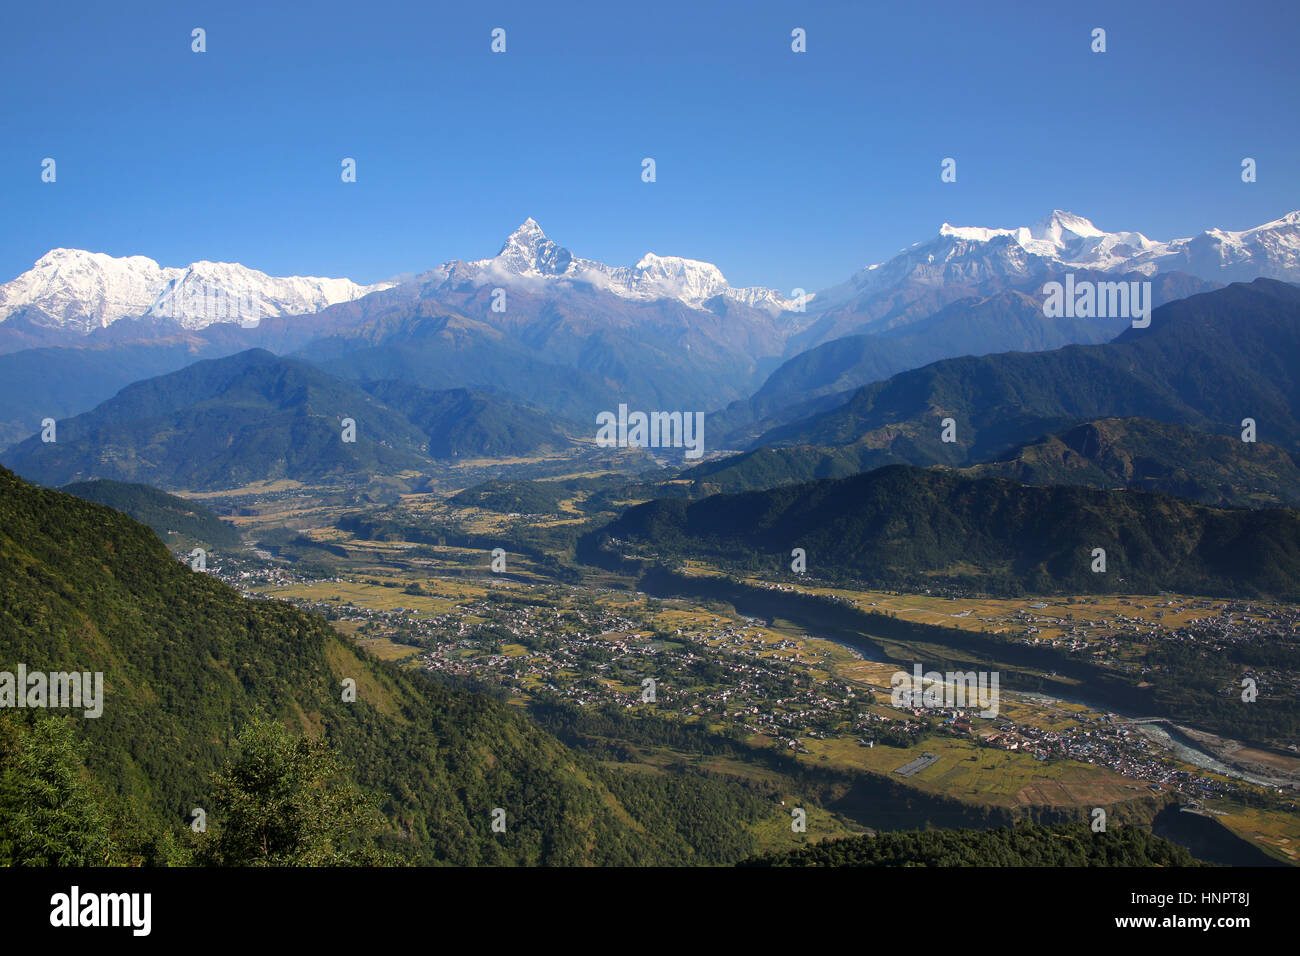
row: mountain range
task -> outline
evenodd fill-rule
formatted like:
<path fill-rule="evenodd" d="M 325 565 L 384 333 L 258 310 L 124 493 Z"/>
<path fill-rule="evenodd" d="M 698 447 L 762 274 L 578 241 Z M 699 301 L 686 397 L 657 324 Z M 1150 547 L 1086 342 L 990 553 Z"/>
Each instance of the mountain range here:
<path fill-rule="evenodd" d="M 50 486 L 97 478 L 195 490 L 238 487 L 268 479 L 369 481 L 374 476 L 426 471 L 432 459 L 519 455 L 567 446 L 569 440 L 556 423 L 533 410 L 465 390 L 433 392 L 398 382 L 367 382 L 367 390 L 300 361 L 278 357 L 264 350 L 251 350 L 232 356 L 198 362 L 179 371 L 135 383 L 91 411 L 57 423 L 54 442 L 35 435 L 4 452 L 5 460 L 21 475 Z M 344 440 L 348 420 L 354 424 L 354 441 Z"/>
<path fill-rule="evenodd" d="M 959 227 L 943 223 L 936 238 L 912 245 L 887 262 L 865 267 L 844 283 L 820 293 L 815 301 L 823 316 L 800 339 L 810 345 L 859 331 L 908 323 L 958 299 L 1010 288 L 1037 293 L 1043 283 L 1063 273 L 1085 271 L 1115 276 L 1134 272 L 1149 280 L 1161 273 L 1179 272 L 1218 284 L 1264 277 L 1290 281 L 1300 280 L 1300 210 L 1245 231 L 1210 228 L 1195 237 L 1159 243 L 1137 232 L 1105 232 L 1085 218 L 1059 209 L 1032 226 L 1011 228 Z"/>
<path fill-rule="evenodd" d="M 915 319 L 924 290 L 940 290 L 945 302 L 1002 288 L 1023 288 L 1054 273 L 1077 271 L 1153 276 L 1176 271 L 1218 283 L 1265 277 L 1300 281 L 1300 210 L 1244 231 L 1211 228 L 1194 237 L 1159 242 L 1135 231 L 1106 232 L 1077 214 L 1056 209 L 1034 225 L 1006 228 L 941 225 L 937 237 L 915 243 L 886 262 L 868 265 L 837 286 L 804 295 L 804 307 L 813 314 L 830 313 L 835 324 L 856 313 L 865 327 L 883 320 L 890 325 Z M 16 315 L 35 314 L 50 324 L 85 333 L 127 317 L 156 316 L 192 329 L 223 321 L 252 324 L 268 316 L 308 314 L 397 285 L 395 280 L 363 286 L 344 278 L 274 277 L 239 264 L 201 261 L 182 267 L 164 267 L 144 256 L 119 257 L 62 247 L 48 251 L 29 271 L 0 286 L 0 324 Z M 670 299 L 697 309 L 720 310 L 730 303 L 786 316 L 787 330 L 797 333 L 826 320 L 799 319 L 801 306 L 795 297 L 762 287 L 736 288 L 713 263 L 650 252 L 632 266 L 612 266 L 576 255 L 547 236 L 537 222 L 529 217 L 507 238 L 495 256 L 471 261 L 452 260 L 408 280 L 428 295 L 487 285 L 560 295 L 579 289 L 599 290 L 623 299 L 643 301 Z M 222 314 L 214 298 L 250 306 L 240 314 Z M 932 313 L 941 307 L 937 300 L 921 305 Z"/>
<path fill-rule="evenodd" d="M 253 325 L 266 316 L 313 313 L 329 305 L 351 300 L 391 286 L 392 282 L 362 286 L 347 279 L 291 276 L 277 278 L 236 263 L 199 261 L 183 267 L 164 267 L 144 256 L 117 258 L 101 253 L 59 248 L 44 254 L 29 271 L 0 286 L 0 322 L 20 313 L 39 316 L 41 322 L 84 334 L 128 317 L 150 316 L 167 318 L 190 330 L 221 321 Z"/>
<path fill-rule="evenodd" d="M 1080 217 L 1058 211 L 1031 227 L 1000 229 L 944 226 L 939 236 L 812 298 L 801 313 L 792 300 L 767 288 L 735 289 L 707 262 L 650 254 L 631 267 L 612 267 L 573 255 L 527 219 L 488 260 L 455 261 L 397 283 L 362 287 L 347 280 L 275 279 L 237 265 L 203 263 L 170 272 L 149 261 L 56 250 L 0 291 L 0 443 L 31 436 L 44 418 L 65 419 L 89 411 L 133 382 L 255 347 L 304 360 L 354 384 L 395 380 L 431 391 L 467 389 L 585 424 L 622 403 L 648 409 L 712 411 L 708 431 L 709 451 L 792 441 L 784 428 L 843 406 L 856 389 L 948 357 L 1101 344 L 1124 330 L 1122 320 L 1048 319 L 1041 310 L 1042 281 L 1071 271 L 1082 277 L 1151 278 L 1156 305 L 1209 290 L 1238 274 L 1296 277 L 1300 213 L 1240 233 L 1213 229 L 1194 239 L 1157 242 L 1131 232 L 1105 233 Z M 256 303 L 256 325 L 181 307 L 186 289 L 203 287 Z M 1072 419 L 1145 416 L 1144 410 L 1111 408 Z M 836 444 L 813 437 L 801 444 Z"/>
<path fill-rule="evenodd" d="M 946 359 L 849 391 L 780 406 L 789 420 L 751 439 L 752 450 L 683 472 L 696 493 L 747 490 L 818 478 L 841 477 L 892 463 L 970 467 L 1034 484 L 1063 482 L 1101 487 L 1141 486 L 1220 506 L 1294 503 L 1295 460 L 1300 450 L 1300 287 L 1263 278 L 1175 301 L 1154 310 L 1150 328 L 1125 330 L 1112 343 Z M 377 474 L 424 473 L 434 461 L 538 454 L 571 448 L 587 426 L 504 394 L 470 388 L 430 389 L 412 382 L 448 378 L 459 365 L 463 377 L 491 388 L 493 375 L 508 376 L 517 390 L 536 362 L 512 338 L 425 302 L 420 315 L 375 320 L 382 347 L 349 351 L 322 340 L 304 351 L 315 363 L 254 349 L 133 383 L 88 412 L 59 419 L 52 444 L 34 434 L 4 452 L 4 462 L 31 479 L 54 485 L 99 478 L 189 489 L 234 487 L 265 479 L 366 481 Z M 551 397 L 568 394 L 575 409 L 634 374 L 611 369 L 603 380 L 553 368 Z M 784 375 L 837 382 L 835 367 L 808 357 Z M 340 423 L 349 416 L 358 423 L 356 444 L 340 444 Z M 872 361 L 858 342 L 845 345 L 851 363 Z M 1241 442 L 1242 421 L 1254 419 L 1258 441 Z M 953 442 L 942 441 L 942 422 L 953 420 Z"/>
<path fill-rule="evenodd" d="M 42 259 L 54 278 L 44 287 L 31 276 L 4 286 L 9 318 L 0 322 L 0 338 L 54 328 L 30 317 L 38 299 L 67 319 L 60 343 L 0 355 L 0 441 L 22 441 L 46 419 L 70 420 L 108 401 L 125 386 L 205 360 L 263 348 L 313 365 L 362 391 L 369 382 L 390 381 L 435 393 L 463 389 L 587 426 L 597 414 L 620 406 L 715 412 L 708 421 L 708 451 L 780 444 L 870 448 L 858 461 L 972 464 L 1069 425 L 1100 418 L 1149 418 L 1203 429 L 1206 415 L 1168 408 L 1170 396 L 1119 388 L 1124 398 L 1105 402 L 1078 380 L 1056 409 L 999 437 L 982 426 L 977 447 L 966 423 L 958 444 L 918 453 L 908 443 L 926 437 L 901 406 L 858 421 L 863 406 L 912 394 L 934 369 L 1040 367 L 1032 355 L 1076 355 L 1060 347 L 1082 342 L 1105 355 L 1105 341 L 1135 342 L 1124 320 L 1049 319 L 1041 309 L 1039 281 L 1071 268 L 1086 276 L 1152 277 L 1154 300 L 1191 302 L 1234 271 L 1295 275 L 1296 213 L 1239 234 L 1213 230 L 1198 238 L 1159 244 L 1135 233 L 1103 233 L 1081 217 L 1056 212 L 1033 227 L 1007 230 L 945 227 L 936 238 L 812 300 L 806 312 L 789 311 L 790 300 L 763 289 L 733 290 L 711 264 L 649 255 L 633 268 L 612 268 L 571 254 L 528 219 L 490 259 L 451 263 L 394 285 L 327 285 L 304 291 L 297 307 L 321 307 L 303 315 L 264 315 L 254 326 L 167 317 L 156 306 L 170 290 L 215 276 L 232 287 L 265 277 L 252 293 L 270 311 L 290 307 L 270 278 L 235 266 L 222 273 L 198 264 L 185 275 L 167 278 L 144 262 L 63 253 Z M 1257 414 L 1290 429 L 1267 405 L 1279 397 L 1248 397 L 1261 383 L 1244 381 L 1243 403 L 1264 403 Z M 966 397 L 986 408 L 1018 402 L 1018 384 L 1001 393 Z M 143 315 L 107 318 L 148 293 Z M 408 449 L 428 455 L 429 435 L 416 427 Z M 135 481 L 145 474 L 134 467 L 98 476 Z M 1168 264 L 1203 269 L 1204 276 L 1162 271 Z M 535 421 L 523 432 L 554 431 L 558 424 Z M 481 441 L 434 455 L 472 454 Z M 59 473 L 60 483 L 92 475 L 84 470 Z M 27 468 L 30 449 L 8 460 Z M 878 388 L 880 398 L 863 399 L 862 386 Z M 1239 367 L 1240 381 L 1259 376 L 1248 367 Z M 528 445 L 536 448 L 556 440 L 553 433 Z M 932 395 L 933 407 L 947 407 L 948 398 Z M 1206 363 L 1224 358 L 1201 348 Z M 1274 430 L 1267 439 L 1290 448 Z M 1167 341 L 1157 327 L 1151 341 Z"/>
<path fill-rule="evenodd" d="M 946 359 L 861 388 L 837 407 L 760 435 L 753 446 L 853 446 L 866 468 L 891 463 L 964 465 L 993 459 L 1018 445 L 1084 421 L 1112 417 L 1147 418 L 1223 435 L 1241 435 L 1247 417 L 1257 423 L 1258 439 L 1294 454 L 1300 441 L 1300 287 L 1266 278 L 1171 302 L 1153 311 L 1150 328 L 1126 330 L 1111 343 L 1031 353 L 1009 353 Z M 954 420 L 953 442 L 943 441 L 943 419 Z"/>
<path fill-rule="evenodd" d="M 578 257 L 546 236 L 538 223 L 530 216 L 509 236 L 496 256 L 471 262 L 451 261 L 420 277 L 426 283 L 450 289 L 501 283 L 534 291 L 549 287 L 592 287 L 622 298 L 642 300 L 672 299 L 694 307 L 707 307 L 708 301 L 719 298 L 775 313 L 792 309 L 795 302 L 773 290 L 759 287 L 733 288 L 716 265 L 698 260 L 648 253 L 632 267 L 612 267 L 597 261 Z"/>

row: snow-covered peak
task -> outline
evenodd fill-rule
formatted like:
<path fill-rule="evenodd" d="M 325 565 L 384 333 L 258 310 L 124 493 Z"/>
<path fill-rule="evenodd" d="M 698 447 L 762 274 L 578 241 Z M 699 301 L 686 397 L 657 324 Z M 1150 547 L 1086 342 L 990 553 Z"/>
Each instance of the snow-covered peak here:
<path fill-rule="evenodd" d="M 632 267 L 640 282 L 648 286 L 656 286 L 670 297 L 691 300 L 702 300 L 724 292 L 731 287 L 718 267 L 710 263 L 674 256 L 660 256 L 653 253 L 648 253 Z"/>
<path fill-rule="evenodd" d="M 537 222 L 530 217 L 507 238 L 494 261 L 507 271 L 521 275 L 564 275 L 573 259 L 569 252 L 547 237 Z"/>
<path fill-rule="evenodd" d="M 197 329 L 219 321 L 249 325 L 273 315 L 305 314 L 391 286 L 391 282 L 362 286 L 345 279 L 314 277 L 273 277 L 236 263 L 200 261 L 184 267 L 164 267 L 145 256 L 118 257 L 76 249 L 56 248 L 43 255 L 28 271 L 0 287 L 0 322 L 22 309 L 32 308 L 65 328 L 86 333 L 127 317 L 151 315 L 173 319 L 185 328 Z"/>
<path fill-rule="evenodd" d="M 433 272 L 445 282 L 459 283 L 467 281 L 479 285 L 496 282 L 536 288 L 536 281 L 591 285 L 630 300 L 674 299 L 694 308 L 701 308 L 708 299 L 720 296 L 774 312 L 792 307 L 793 303 L 775 291 L 759 287 L 732 288 L 716 265 L 698 260 L 647 253 L 633 267 L 613 266 L 576 256 L 549 238 L 534 219 L 528 217 L 505 241 L 496 257 L 476 261 L 447 263 Z"/>
<path fill-rule="evenodd" d="M 1280 218 L 1253 228 L 1236 232 L 1218 229 L 1208 229 L 1201 235 L 1219 238 L 1224 241 L 1239 242 L 1249 242 L 1271 234 L 1287 236 L 1295 235 L 1300 229 L 1300 211 L 1293 211 Z M 1174 240 L 1178 242 L 1189 242 L 1194 240 Z"/>
<path fill-rule="evenodd" d="M 507 240 L 507 245 L 511 240 L 521 237 L 535 237 L 542 240 L 547 238 L 537 221 L 530 216 L 515 230 Z"/>
<path fill-rule="evenodd" d="M 1093 238 L 1105 235 L 1103 231 L 1099 229 L 1088 219 L 1058 209 L 1027 229 L 1033 239 L 1047 241 L 1057 246 L 1062 246 L 1082 238 Z"/>
<path fill-rule="evenodd" d="M 143 256 L 113 257 L 103 253 L 97 253 L 84 250 L 59 247 L 52 249 L 38 259 L 34 265 L 35 269 L 67 267 L 71 268 L 86 267 L 92 263 L 101 268 L 107 267 L 112 263 L 118 263 L 135 269 L 159 269 L 158 264 L 153 260 Z"/>
<path fill-rule="evenodd" d="M 961 227 L 945 222 L 940 226 L 939 237 L 951 237 L 959 239 L 982 242 L 987 242 L 998 236 L 1004 236 L 1015 235 L 1018 230 L 977 227 Z"/>
<path fill-rule="evenodd" d="M 1010 228 L 960 227 L 944 223 L 940 229 L 940 238 L 949 237 L 984 243 L 999 237 L 1008 237 L 1028 253 L 1056 259 L 1083 267 L 1105 268 L 1114 260 L 1129 258 L 1136 252 L 1149 250 L 1158 245 L 1137 232 L 1107 233 L 1082 216 L 1057 209 L 1031 226 Z"/>
<path fill-rule="evenodd" d="M 1045 271 L 1076 268 L 1107 272 L 1152 274 L 1178 269 L 1213 281 L 1234 281 L 1264 276 L 1292 281 L 1300 280 L 1300 211 L 1240 233 L 1211 228 L 1197 237 L 1160 242 L 1135 231 L 1106 232 L 1084 217 L 1058 209 L 1029 227 L 995 228 L 941 224 L 938 237 L 909 247 L 890 260 L 862 268 L 847 281 L 818 295 L 818 306 L 829 308 L 909 282 L 925 285 L 975 285 L 991 279 L 1031 279 Z"/>
<path fill-rule="evenodd" d="M 1300 211 L 1293 211 L 1280 218 L 1253 228 L 1239 231 L 1209 229 L 1197 236 L 1168 242 L 1164 257 L 1155 262 L 1159 268 L 1178 268 L 1197 274 L 1212 274 L 1226 281 L 1246 280 L 1260 275 L 1292 281 L 1300 281 Z"/>

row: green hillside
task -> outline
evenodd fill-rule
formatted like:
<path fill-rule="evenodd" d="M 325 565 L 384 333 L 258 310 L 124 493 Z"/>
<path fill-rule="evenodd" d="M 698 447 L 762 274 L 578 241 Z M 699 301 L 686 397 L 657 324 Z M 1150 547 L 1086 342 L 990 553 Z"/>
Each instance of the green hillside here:
<path fill-rule="evenodd" d="M 1174 302 L 1154 310 L 1150 328 L 1128 330 L 1111 343 L 1035 353 L 1011 353 L 944 360 L 862 388 L 840 408 L 766 433 L 754 445 L 854 446 L 866 468 L 894 463 L 966 465 L 1001 457 L 1017 446 L 1086 421 L 1116 417 L 1140 417 L 1240 438 L 1242 419 L 1255 419 L 1258 439 L 1294 453 L 1300 443 L 1300 287 L 1261 278 Z M 955 420 L 955 442 L 942 442 L 942 420 Z"/>
<path fill-rule="evenodd" d="M 1256 507 L 1300 504 L 1300 468 L 1289 454 L 1269 443 L 1245 443 L 1236 437 L 1208 434 L 1169 424 L 1139 419 L 1106 419 L 1083 424 L 1022 446 L 1004 460 L 963 469 L 969 476 L 999 476 L 1034 485 L 1073 484 L 1105 488 L 1128 487 L 1152 490 L 1218 506 Z"/>
<path fill-rule="evenodd" d="M 96 478 L 198 490 L 236 487 L 260 481 L 286 478 L 305 481 L 369 477 L 423 467 L 425 436 L 404 417 L 357 388 L 308 365 L 255 349 L 225 358 L 199 362 L 177 372 L 133 384 L 93 410 L 58 423 L 56 441 L 45 444 L 38 435 L 5 451 L 5 464 L 29 479 L 54 486 Z M 343 420 L 355 421 L 355 442 L 343 441 Z"/>
<path fill-rule="evenodd" d="M 195 546 L 228 549 L 242 549 L 243 544 L 237 529 L 223 521 L 213 512 L 202 505 L 145 485 L 104 480 L 94 480 L 64 486 L 59 490 L 79 498 L 117 510 L 152 528 L 162 541 L 173 550 Z"/>
<path fill-rule="evenodd" d="M 971 477 L 997 476 L 1033 485 L 1070 484 L 1098 488 L 1133 488 L 1155 491 L 1217 506 L 1247 507 L 1300 506 L 1300 468 L 1293 457 L 1278 447 L 1263 442 L 1247 443 L 1236 437 L 1212 434 L 1162 422 L 1132 418 L 1094 420 L 1024 444 L 997 460 L 960 469 Z M 682 473 L 695 495 L 767 489 L 822 478 L 847 477 L 872 468 L 878 452 L 861 444 L 834 447 L 804 446 L 762 448 L 699 465 Z"/>
<path fill-rule="evenodd" d="M 1168 589 L 1189 593 L 1290 596 L 1300 595 L 1300 513 L 1288 509 L 1220 510 L 1161 495 L 1138 491 L 1105 491 L 1071 486 L 1033 487 L 998 478 L 974 479 L 943 470 L 892 466 L 848 478 L 817 481 L 764 491 L 717 495 L 697 501 L 664 498 L 631 508 L 603 530 L 603 538 L 630 543 L 658 561 L 702 555 L 736 568 L 785 572 L 792 548 L 805 548 L 809 571 L 823 578 L 856 580 L 882 586 L 928 586 L 948 584 L 1010 594 L 1058 592 L 1155 592 Z M 1106 551 L 1106 573 L 1092 572 L 1094 548 Z"/>
<path fill-rule="evenodd" d="M 155 858 L 162 833 L 179 830 L 194 807 L 213 807 L 211 774 L 227 762 L 235 736 L 261 715 L 327 743 L 382 808 L 386 823 L 382 844 L 404 856 L 426 862 L 539 864 L 683 862 L 735 840 L 733 854 L 744 849 L 743 819 L 723 820 L 717 831 L 696 833 L 694 845 L 677 832 L 675 803 L 630 784 L 638 810 L 629 811 L 611 791 L 597 765 L 565 748 L 523 716 L 483 696 L 448 689 L 370 659 L 320 621 L 279 602 L 253 601 L 173 559 L 150 529 L 117 512 L 56 491 L 36 488 L 0 468 L 0 660 L 8 670 L 103 672 L 105 687 L 102 717 L 66 717 L 85 744 L 92 788 L 105 792 L 118 841 L 146 861 Z M 489 816 L 495 806 L 507 809 L 508 831 L 492 833 Z M 356 680 L 357 701 L 342 702 L 343 679 Z M 29 721 L 36 711 L 14 709 L 5 720 Z"/>
<path fill-rule="evenodd" d="M 771 867 L 873 867 L 880 866 L 999 867 L 1117 866 L 1132 867 L 1194 866 L 1199 864 L 1186 849 L 1134 826 L 1118 827 L 1096 834 L 1085 824 L 1027 825 L 987 830 L 941 830 L 893 832 L 870 836 L 824 841 L 792 851 L 762 855 L 743 862 L 742 866 Z"/>

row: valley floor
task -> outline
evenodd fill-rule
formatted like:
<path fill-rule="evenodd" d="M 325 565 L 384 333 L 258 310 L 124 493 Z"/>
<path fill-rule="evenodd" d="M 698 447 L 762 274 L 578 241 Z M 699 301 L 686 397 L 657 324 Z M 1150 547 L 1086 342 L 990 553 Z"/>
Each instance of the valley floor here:
<path fill-rule="evenodd" d="M 933 826 L 988 826 L 1025 818 L 1088 821 L 1099 807 L 1114 824 L 1149 825 L 1173 806 L 1218 821 L 1225 845 L 1240 840 L 1278 860 L 1300 864 L 1300 754 L 1284 745 L 1252 746 L 1149 714 L 1127 713 L 1091 699 L 1088 685 L 1067 675 L 985 657 L 987 667 L 1004 670 L 998 715 L 980 718 L 976 708 L 920 708 L 891 704 L 891 677 L 904 661 L 952 661 L 953 647 L 861 631 L 861 641 L 807 624 L 798 611 L 756 614 L 720 597 L 645 594 L 634 579 L 586 568 L 562 581 L 535 551 L 509 551 L 520 525 L 554 529 L 581 516 L 503 516 L 470 509 L 455 516 L 478 535 L 498 535 L 509 552 L 497 574 L 487 548 L 363 536 L 339 530 L 340 507 L 304 492 L 277 490 L 276 495 L 246 501 L 240 523 L 254 540 L 260 527 L 294 524 L 311 561 L 228 558 L 211 569 L 250 595 L 287 600 L 323 616 L 367 651 L 456 684 L 485 691 L 528 711 L 563 740 L 628 773 L 696 772 L 734 779 L 807 812 L 807 832 L 792 832 L 785 810 L 754 826 L 757 846 L 767 851 L 872 830 Z M 1300 607 L 1168 595 L 999 599 L 858 590 L 805 581 L 770 582 L 688 562 L 679 573 L 751 589 L 819 597 L 862 612 L 963 630 L 1014 649 L 1051 648 L 1139 681 L 1144 652 L 1156 638 L 1232 639 L 1300 625 Z M 410 496 L 407 507 L 443 513 L 438 496 Z M 1273 673 L 1270 686 L 1290 686 L 1300 675 Z"/>

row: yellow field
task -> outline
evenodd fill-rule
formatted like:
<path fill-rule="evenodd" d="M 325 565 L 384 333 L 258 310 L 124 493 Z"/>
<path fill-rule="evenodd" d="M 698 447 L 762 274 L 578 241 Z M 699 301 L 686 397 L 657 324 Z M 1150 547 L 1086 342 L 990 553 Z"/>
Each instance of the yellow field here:
<path fill-rule="evenodd" d="M 1027 754 L 982 747 L 968 739 L 934 736 L 909 749 L 881 745 L 868 748 L 851 739 L 802 740 L 809 753 L 798 758 L 809 764 L 870 771 L 923 791 L 972 803 L 1014 807 L 1027 806 L 1074 807 L 1109 806 L 1147 796 L 1145 788 L 1104 768 L 1071 761 L 1040 762 Z M 940 758 L 935 763 L 906 779 L 893 772 L 925 752 L 934 753 Z"/>
<path fill-rule="evenodd" d="M 1033 807 L 1082 810 L 1150 800 L 1153 795 L 1144 782 L 1129 780 L 1104 767 L 1056 759 L 1040 761 L 1030 754 L 981 746 L 977 740 L 935 733 L 911 748 L 860 745 L 854 736 L 799 737 L 808 752 L 794 757 L 811 770 L 863 772 L 936 796 L 976 805 L 1011 809 Z M 889 706 L 890 677 L 899 669 L 896 664 L 867 662 L 851 648 L 811 636 L 787 621 L 759 625 L 730 613 L 676 599 L 653 600 L 632 591 L 588 592 L 587 598 L 640 622 L 626 632 L 603 635 L 608 640 L 646 640 L 651 629 L 686 638 L 707 635 L 720 626 L 729 626 L 745 643 L 725 647 L 787 662 L 818 680 L 834 678 L 874 693 L 876 703 L 862 708 L 899 720 L 909 716 Z M 865 607 L 925 622 L 972 629 L 991 627 L 979 617 L 1011 619 L 1022 610 L 1038 620 L 1073 613 L 1077 619 L 1119 614 L 1161 625 L 1157 612 L 1166 611 L 1165 625 L 1215 613 L 1212 607 L 1190 608 L 1178 598 L 1131 596 L 1079 601 L 1045 600 L 1045 608 L 1029 608 L 1035 599 L 955 601 L 937 597 L 808 587 L 801 590 L 840 595 Z M 413 579 L 430 593 L 418 595 L 356 579 L 267 589 L 270 595 L 389 610 L 402 606 L 421 616 L 464 614 L 463 607 L 497 590 L 538 596 L 536 584 L 491 577 L 437 577 L 437 562 L 427 559 L 430 570 L 393 574 L 384 557 L 402 555 L 400 543 L 350 541 L 347 546 L 373 548 L 378 561 L 374 577 L 404 585 Z M 1218 819 L 1236 833 L 1284 858 L 1300 861 L 1300 821 L 1293 814 L 1257 812 L 1232 804 L 1214 808 L 1229 811 Z M 791 780 L 760 762 L 636 747 L 635 767 L 654 773 L 682 760 L 709 772 L 742 778 L 784 790 Z M 1093 718 L 1091 711 L 1079 705 L 1043 701 L 1002 693 L 999 714 L 1019 725 L 1061 731 Z M 850 835 L 856 826 L 833 814 L 813 809 L 809 800 L 809 833 L 792 834 L 788 820 L 777 813 L 756 830 L 762 849 L 785 848 L 831 836 Z M 359 638 L 366 650 L 388 660 L 414 660 L 416 649 L 383 639 Z M 938 761 L 907 779 L 894 772 L 924 752 L 938 754 Z M 436 549 L 461 567 L 487 558 L 480 551 Z M 756 733 L 747 740 L 754 748 L 772 749 L 774 738 Z M 514 658 L 536 653 L 519 644 L 506 644 L 503 653 Z M 606 680 L 604 684 L 630 696 L 637 687 Z M 908 643 L 912 656 L 945 650 Z M 540 689 L 545 680 L 521 680 L 525 694 Z M 992 721 L 974 720 L 974 734 L 993 729 Z M 545 679 L 565 681 L 579 676 L 562 670 Z M 318 540 L 339 541 L 333 529 L 321 529 Z M 1276 763 L 1291 763 L 1291 758 L 1258 753 Z M 716 648 L 733 638 L 706 637 Z M 358 639 L 357 626 L 342 625 L 340 629 Z M 524 562 L 512 562 L 510 572 L 518 572 Z M 713 573 L 699 566 L 694 573 Z"/>
<path fill-rule="evenodd" d="M 1100 618 L 1112 619 L 1120 614 L 1156 628 L 1182 627 L 1197 619 L 1214 615 L 1227 606 L 1225 601 L 1178 595 L 1113 595 L 1066 598 L 1058 596 L 1028 596 L 1009 599 L 954 599 L 945 597 L 872 590 L 856 590 L 800 584 L 782 584 L 805 593 L 840 597 L 869 612 L 894 614 L 903 619 L 964 630 L 997 632 L 1031 622 L 1041 630 L 1040 638 L 1046 640 L 1059 638 L 1069 624 L 1055 624 L 1056 619 L 1067 620 L 1072 616 L 1075 624 Z M 686 571 L 692 575 L 717 576 L 720 572 L 698 562 L 686 562 Z M 1267 620 L 1268 612 L 1286 606 L 1254 601 L 1260 612 L 1253 619 Z M 745 583 L 759 588 L 769 583 L 759 578 L 744 578 Z M 1015 619 L 1020 611 L 1029 616 L 1029 621 Z"/>
<path fill-rule="evenodd" d="M 1300 821 L 1293 815 L 1263 812 L 1252 808 L 1234 806 L 1214 815 L 1218 821 L 1239 836 L 1259 846 L 1272 855 L 1300 866 Z"/>

